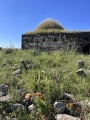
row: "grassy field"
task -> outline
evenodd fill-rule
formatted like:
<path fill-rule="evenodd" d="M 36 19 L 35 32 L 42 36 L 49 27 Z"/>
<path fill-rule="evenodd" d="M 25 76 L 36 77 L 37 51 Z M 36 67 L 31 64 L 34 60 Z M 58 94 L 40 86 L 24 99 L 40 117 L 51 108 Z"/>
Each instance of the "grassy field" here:
<path fill-rule="evenodd" d="M 61 98 L 62 94 L 65 93 L 73 94 L 75 97 L 77 101 L 86 100 L 90 100 L 90 72 L 89 74 L 90 66 L 90 56 L 77 53 L 73 51 L 59 51 L 49 52 L 44 52 L 33 50 L 20 50 L 6 49 L 0 51 L 0 84 L 7 84 L 9 87 L 9 94 L 10 94 L 14 97 L 14 101 L 18 100 L 22 100 L 21 99 L 19 95 L 16 91 L 18 90 L 16 89 L 20 89 L 24 88 L 26 91 L 26 93 L 32 93 L 39 92 L 44 94 L 45 96 L 45 101 L 36 101 L 36 103 L 38 103 L 40 109 L 39 109 L 37 114 L 35 116 L 31 114 L 26 114 L 20 115 L 22 114 L 17 115 L 15 114 L 17 113 L 7 114 L 8 116 L 12 116 L 12 114 L 13 114 L 20 120 L 44 120 L 43 117 L 44 115 L 53 114 L 52 111 L 53 107 L 53 103 Z M 85 66 L 83 68 L 85 71 L 87 75 L 87 77 L 82 77 L 77 75 L 78 66 L 77 63 L 79 60 L 83 60 L 85 62 Z M 16 63 L 16 69 L 21 69 L 21 74 L 17 76 L 12 74 L 15 70 L 11 69 L 11 66 L 14 66 Z M 21 64 L 20 60 L 24 60 L 26 64 L 31 66 L 27 69 L 29 70 L 25 70 L 24 66 Z M 4 110 L 3 110 L 2 114 L 6 114 Z M 90 119 L 90 117 L 89 116 L 88 120 Z"/>

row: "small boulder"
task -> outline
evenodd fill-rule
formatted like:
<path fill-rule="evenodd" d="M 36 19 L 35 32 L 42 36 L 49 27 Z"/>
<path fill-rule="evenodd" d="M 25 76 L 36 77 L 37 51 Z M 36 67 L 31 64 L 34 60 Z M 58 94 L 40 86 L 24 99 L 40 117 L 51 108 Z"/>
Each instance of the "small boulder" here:
<path fill-rule="evenodd" d="M 15 118 L 11 118 L 7 116 L 3 116 L 5 117 L 0 117 L 1 120 L 18 120 Z"/>
<path fill-rule="evenodd" d="M 11 106 L 12 111 L 17 111 L 22 113 L 23 111 L 24 113 L 25 108 L 22 104 L 16 103 Z"/>
<path fill-rule="evenodd" d="M 0 102 L 8 102 L 12 101 L 12 96 L 11 95 L 8 95 L 0 97 Z"/>
<path fill-rule="evenodd" d="M 55 112 L 58 113 L 64 113 L 65 109 L 67 108 L 66 104 L 62 102 L 57 102 L 57 101 L 53 104 Z"/>
<path fill-rule="evenodd" d="M 74 102 L 75 101 L 75 97 L 71 94 L 65 93 L 64 92 L 61 99 L 63 100 L 70 101 Z"/>
<path fill-rule="evenodd" d="M 2 95 L 7 95 L 8 93 L 8 85 L 4 84 L 1 84 L 0 87 L 0 92 L 4 94 Z"/>
<path fill-rule="evenodd" d="M 19 69 L 15 71 L 14 70 L 13 75 L 16 75 L 21 74 L 21 70 Z"/>
<path fill-rule="evenodd" d="M 79 69 L 84 67 L 85 64 L 83 60 L 79 60 L 78 63 L 78 67 Z"/>
<path fill-rule="evenodd" d="M 86 77 L 86 74 L 84 70 L 83 69 L 79 69 L 76 73 L 77 73 L 77 75 L 81 76 Z"/>
<path fill-rule="evenodd" d="M 66 114 L 57 114 L 55 117 L 56 120 L 81 120 L 77 117 L 74 117 Z"/>
<path fill-rule="evenodd" d="M 36 107 L 35 106 L 34 104 L 30 105 L 28 107 L 29 112 L 34 111 Z"/>

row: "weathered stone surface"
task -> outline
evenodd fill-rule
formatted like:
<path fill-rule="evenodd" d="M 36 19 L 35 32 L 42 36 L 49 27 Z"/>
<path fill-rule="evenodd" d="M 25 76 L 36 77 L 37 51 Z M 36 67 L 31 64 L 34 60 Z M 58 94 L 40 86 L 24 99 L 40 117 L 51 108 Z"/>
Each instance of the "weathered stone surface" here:
<path fill-rule="evenodd" d="M 1 117 L 1 120 L 16 120 L 16 119 L 8 117 L 9 116 L 4 116 L 6 117 Z"/>
<path fill-rule="evenodd" d="M 19 69 L 15 71 L 14 70 L 13 75 L 16 75 L 21 74 L 21 70 Z"/>
<path fill-rule="evenodd" d="M 15 118 L 11 118 L 7 116 L 3 117 L 0 116 L 0 120 L 18 120 Z"/>
<path fill-rule="evenodd" d="M 83 60 L 79 60 L 78 63 L 78 67 L 79 69 L 84 67 L 84 63 L 85 64 Z"/>
<path fill-rule="evenodd" d="M 9 94 L 8 93 L 8 86 L 4 84 L 1 84 L 0 87 L 0 92 L 1 92 L 5 95 Z"/>
<path fill-rule="evenodd" d="M 34 111 L 36 107 L 35 106 L 34 104 L 30 105 L 28 107 L 29 112 Z"/>
<path fill-rule="evenodd" d="M 62 102 L 57 102 L 57 101 L 52 105 L 54 105 L 54 109 L 56 113 L 64 113 L 65 109 L 67 108 L 66 104 Z"/>
<path fill-rule="evenodd" d="M 63 93 L 62 99 L 64 100 L 75 101 L 75 97 L 71 94 L 65 93 Z"/>
<path fill-rule="evenodd" d="M 8 95 L 0 97 L 0 102 L 10 102 L 12 100 L 12 96 L 11 95 Z"/>
<path fill-rule="evenodd" d="M 35 48 L 35 49 L 47 51 L 56 50 L 70 50 L 74 49 L 78 51 L 79 52 L 89 53 L 90 51 L 88 51 L 82 50 L 85 48 L 83 47 L 90 44 L 90 32 L 78 32 L 72 31 L 74 32 L 67 31 L 64 33 L 65 32 L 56 33 L 52 32 L 54 33 L 48 33 L 32 34 L 23 34 L 22 37 L 22 49 L 31 49 Z M 83 44 L 84 46 L 81 45 Z"/>
<path fill-rule="evenodd" d="M 75 117 L 65 114 L 57 114 L 55 118 L 57 119 L 55 120 L 81 120 L 79 118 Z"/>
<path fill-rule="evenodd" d="M 84 70 L 83 69 L 79 69 L 77 72 L 78 75 L 81 76 L 86 77 L 87 76 Z"/>
<path fill-rule="evenodd" d="M 14 104 L 13 104 L 11 108 L 12 108 L 13 111 L 17 111 L 18 110 L 20 112 L 24 112 L 25 108 L 22 104 L 16 103 Z"/>

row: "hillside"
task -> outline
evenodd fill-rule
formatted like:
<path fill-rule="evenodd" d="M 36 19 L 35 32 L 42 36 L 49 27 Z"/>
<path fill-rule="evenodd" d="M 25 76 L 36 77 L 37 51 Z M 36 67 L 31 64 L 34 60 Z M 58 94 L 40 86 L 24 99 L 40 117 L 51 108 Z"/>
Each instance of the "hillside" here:
<path fill-rule="evenodd" d="M 77 117 L 83 120 L 90 120 L 90 56 L 86 55 L 80 54 L 74 51 L 64 51 L 44 52 L 32 50 L 15 50 L 10 48 L 8 49 L 0 50 L 0 118 L 8 120 L 10 116 L 13 120 L 54 120 L 56 115 L 59 114 L 67 114 L 71 116 Z M 58 101 L 60 106 L 56 107 L 55 105 Z M 83 101 L 84 107 L 83 106 L 81 101 Z M 81 64 L 79 64 L 79 63 L 81 59 Z M 55 118 L 58 120 L 60 119 Z"/>

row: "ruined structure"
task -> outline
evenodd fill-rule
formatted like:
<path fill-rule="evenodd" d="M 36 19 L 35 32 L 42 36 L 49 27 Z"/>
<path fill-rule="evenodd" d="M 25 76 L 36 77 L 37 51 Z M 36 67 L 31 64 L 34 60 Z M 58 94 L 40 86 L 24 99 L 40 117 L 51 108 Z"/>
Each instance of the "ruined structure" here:
<path fill-rule="evenodd" d="M 35 49 L 47 51 L 56 50 L 62 50 L 62 49 L 66 50 L 70 50 L 74 49 L 80 52 L 82 52 L 88 54 L 90 53 L 90 31 L 68 31 L 63 28 L 59 23 L 53 20 L 49 19 L 50 20 L 46 20 L 39 25 L 35 30 L 35 31 L 27 33 L 22 35 L 22 49 L 31 49 L 35 48 Z"/>

